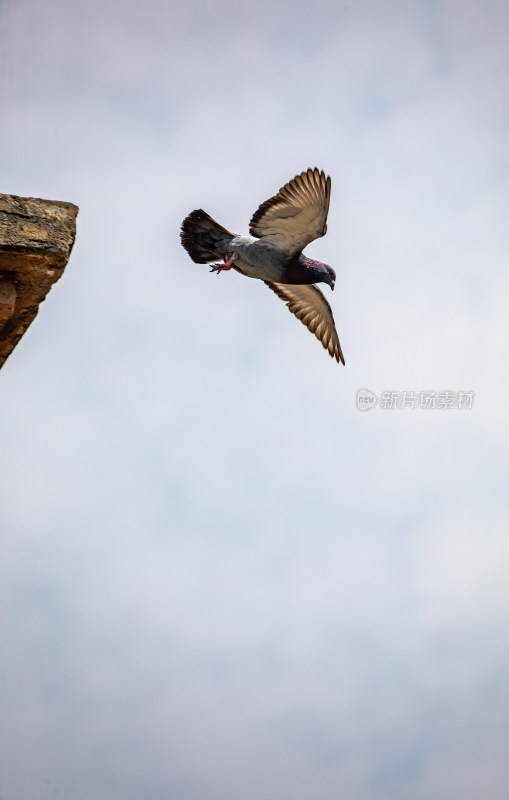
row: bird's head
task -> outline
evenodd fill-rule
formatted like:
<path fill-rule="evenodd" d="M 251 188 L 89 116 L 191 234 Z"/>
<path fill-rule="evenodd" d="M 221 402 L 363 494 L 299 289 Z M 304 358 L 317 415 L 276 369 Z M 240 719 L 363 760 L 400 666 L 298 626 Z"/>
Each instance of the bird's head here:
<path fill-rule="evenodd" d="M 326 264 L 322 264 L 325 271 L 323 279 L 323 282 L 326 282 L 331 288 L 333 291 L 335 287 L 336 278 L 336 274 L 334 270 Z"/>
<path fill-rule="evenodd" d="M 305 259 L 305 266 L 311 277 L 313 283 L 319 283 L 321 282 L 326 283 L 334 290 L 336 278 L 336 273 L 330 266 L 324 263 L 300 256 Z"/>

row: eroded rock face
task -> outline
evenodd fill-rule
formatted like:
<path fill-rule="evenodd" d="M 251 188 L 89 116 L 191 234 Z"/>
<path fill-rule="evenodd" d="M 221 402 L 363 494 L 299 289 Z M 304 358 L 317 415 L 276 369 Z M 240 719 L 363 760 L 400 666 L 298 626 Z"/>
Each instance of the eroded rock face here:
<path fill-rule="evenodd" d="M 6 321 L 11 318 L 14 313 L 17 295 L 15 285 L 12 281 L 4 280 L 0 280 L 0 329 Z"/>
<path fill-rule="evenodd" d="M 71 203 L 13 196 L 0 194 L 0 369 L 3 364 L 38 313 L 39 306 L 52 286 L 62 275 L 71 253 L 75 238 L 78 207 Z"/>

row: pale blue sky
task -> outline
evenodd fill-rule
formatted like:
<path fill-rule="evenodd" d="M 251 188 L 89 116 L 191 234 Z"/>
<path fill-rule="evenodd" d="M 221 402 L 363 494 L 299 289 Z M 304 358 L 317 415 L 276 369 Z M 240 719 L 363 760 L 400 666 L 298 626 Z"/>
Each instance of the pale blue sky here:
<path fill-rule="evenodd" d="M 190 3 L 4 0 L 0 5 L 1 188 L 2 192 L 72 201 L 80 206 L 77 242 L 66 271 L 1 374 L 1 529 L 0 800 L 310 800 L 506 800 L 509 790 L 508 660 L 507 253 L 509 8 L 502 2 L 412 2 Z M 307 251 L 336 268 L 338 281 L 331 301 L 347 364 L 341 369 L 263 285 L 231 273 L 216 277 L 191 262 L 178 241 L 181 219 L 200 205 L 229 229 L 246 233 L 252 211 L 295 174 L 315 164 L 333 177 L 328 233 Z M 362 386 L 374 390 L 474 390 L 477 398 L 471 412 L 356 411 L 355 394 Z"/>

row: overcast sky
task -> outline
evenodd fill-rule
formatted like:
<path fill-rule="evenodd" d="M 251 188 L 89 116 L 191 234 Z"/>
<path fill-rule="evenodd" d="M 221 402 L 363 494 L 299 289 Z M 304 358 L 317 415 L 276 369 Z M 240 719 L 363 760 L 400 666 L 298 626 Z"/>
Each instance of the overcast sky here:
<path fill-rule="evenodd" d="M 509 6 L 502 0 L 342 0 L 231 2 L 132 0 L 0 0 L 0 192 L 74 202 L 80 207 L 76 244 L 67 269 L 0 375 L 1 469 L 0 799 L 19 800 L 505 800 L 509 795 L 508 377 Z M 202 207 L 229 229 L 245 234 L 252 212 L 295 174 L 315 165 L 333 177 L 328 234 L 306 250 L 338 272 L 332 305 L 347 367 L 340 367 L 264 285 L 229 271 L 217 277 L 190 260 L 178 241 L 180 222 L 191 209 Z M 476 392 L 471 410 L 356 409 L 355 396 L 361 387 L 375 392 Z"/>

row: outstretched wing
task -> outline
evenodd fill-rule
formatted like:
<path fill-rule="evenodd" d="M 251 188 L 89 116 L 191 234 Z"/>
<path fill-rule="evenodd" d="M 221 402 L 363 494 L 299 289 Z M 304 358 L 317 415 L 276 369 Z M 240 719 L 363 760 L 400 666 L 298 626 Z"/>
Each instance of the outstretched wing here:
<path fill-rule="evenodd" d="M 324 172 L 316 169 L 309 169 L 297 176 L 279 190 L 275 196 L 262 203 L 251 219 L 250 226 L 251 235 L 262 239 L 292 254 L 301 252 L 307 244 L 326 233 L 327 227 L 326 223 L 330 200 L 331 180 Z"/>
<path fill-rule="evenodd" d="M 339 362 L 345 363 L 335 325 L 331 308 L 323 294 L 314 284 L 284 284 L 265 281 L 266 285 L 272 290 L 285 302 L 289 309 L 321 342 L 324 348 Z"/>

